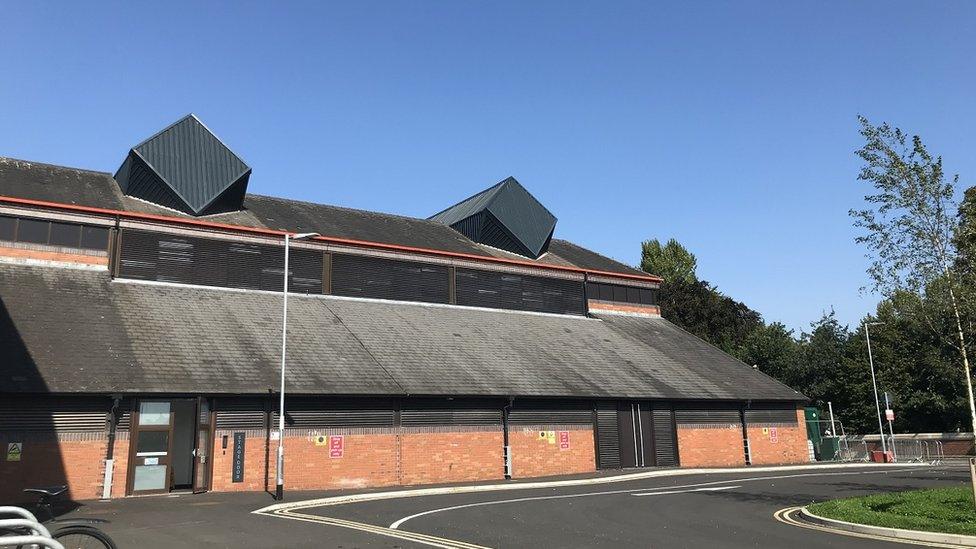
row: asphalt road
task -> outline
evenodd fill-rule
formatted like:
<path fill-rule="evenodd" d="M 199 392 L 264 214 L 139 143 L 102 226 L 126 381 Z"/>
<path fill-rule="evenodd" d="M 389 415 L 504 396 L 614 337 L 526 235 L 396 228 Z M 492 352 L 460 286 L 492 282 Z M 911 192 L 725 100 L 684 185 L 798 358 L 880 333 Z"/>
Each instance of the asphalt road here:
<path fill-rule="evenodd" d="M 70 515 L 100 516 L 114 521 L 105 529 L 124 547 L 370 547 L 469 547 L 473 545 L 491 547 L 742 547 L 865 548 L 902 546 L 805 529 L 775 521 L 773 514 L 782 508 L 842 497 L 956 484 L 968 481 L 968 471 L 960 467 L 918 467 L 892 468 L 867 467 L 855 469 L 808 469 L 800 471 L 766 472 L 753 468 L 730 474 L 709 473 L 560 487 L 410 497 L 296 509 L 290 517 L 251 514 L 254 510 L 273 503 L 267 494 L 206 494 L 193 496 L 132 498 L 110 502 L 91 502 Z M 290 493 L 287 502 L 337 495 L 333 493 Z"/>

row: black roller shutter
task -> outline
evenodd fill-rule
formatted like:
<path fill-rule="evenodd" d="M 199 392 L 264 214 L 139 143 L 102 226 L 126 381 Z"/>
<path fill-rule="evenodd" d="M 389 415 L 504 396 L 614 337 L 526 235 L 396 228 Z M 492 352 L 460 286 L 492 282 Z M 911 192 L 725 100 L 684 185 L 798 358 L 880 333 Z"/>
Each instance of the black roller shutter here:
<path fill-rule="evenodd" d="M 617 469 L 621 467 L 619 441 L 617 409 L 616 403 L 598 403 L 596 409 L 597 463 L 599 469 Z"/>
<path fill-rule="evenodd" d="M 362 401 L 304 398 L 287 399 L 285 421 L 286 427 L 315 429 L 328 428 L 370 428 L 391 427 L 395 425 L 396 412 L 392 401 L 383 399 L 372 399 L 368 401 Z M 271 417 L 272 426 L 276 426 L 278 421 L 277 404 L 272 406 Z"/>
<path fill-rule="evenodd" d="M 673 414 L 671 408 L 656 407 L 652 410 L 654 438 L 655 466 L 677 466 L 676 437 Z"/>
<path fill-rule="evenodd" d="M 127 229 L 122 234 L 121 258 L 119 276 L 123 278 L 234 288 L 281 291 L 284 256 L 282 246 L 220 240 Z M 321 252 L 291 247 L 289 255 L 289 292 L 322 294 L 323 257 Z"/>
<path fill-rule="evenodd" d="M 332 294 L 346 296 L 424 302 L 449 303 L 449 288 L 448 267 L 444 266 L 405 261 L 341 254 L 333 254 L 332 259 Z"/>
<path fill-rule="evenodd" d="M 565 314 L 583 314 L 583 284 L 579 281 L 539 277 L 517 274 L 458 268 L 456 272 L 457 284 L 457 305 Z"/>

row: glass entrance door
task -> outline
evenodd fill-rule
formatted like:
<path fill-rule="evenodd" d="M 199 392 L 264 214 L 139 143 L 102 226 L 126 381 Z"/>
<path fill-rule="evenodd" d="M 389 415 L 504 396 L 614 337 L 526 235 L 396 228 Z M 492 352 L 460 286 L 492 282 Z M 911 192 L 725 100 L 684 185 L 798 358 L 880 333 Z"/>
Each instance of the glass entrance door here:
<path fill-rule="evenodd" d="M 194 452 L 194 465 L 193 492 L 198 493 L 208 491 L 210 486 L 210 473 L 211 469 L 210 458 L 213 442 L 212 416 L 209 398 L 199 397 L 197 403 L 197 421 Z"/>
<path fill-rule="evenodd" d="M 168 492 L 170 488 L 173 418 L 171 403 L 167 401 L 146 401 L 140 401 L 133 418 L 132 437 L 130 441 L 130 470 L 128 491 L 132 494 L 143 494 Z"/>

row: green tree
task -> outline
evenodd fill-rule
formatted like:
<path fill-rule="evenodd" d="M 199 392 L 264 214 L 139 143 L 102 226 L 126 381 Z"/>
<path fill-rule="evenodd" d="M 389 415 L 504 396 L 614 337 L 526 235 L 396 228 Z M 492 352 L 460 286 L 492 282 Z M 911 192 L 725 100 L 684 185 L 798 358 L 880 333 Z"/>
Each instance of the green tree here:
<path fill-rule="evenodd" d="M 642 249 L 640 269 L 644 271 L 659 276 L 668 282 L 679 282 L 690 283 L 697 280 L 696 272 L 697 261 L 694 255 L 676 240 L 673 238 L 663 245 L 656 238 L 642 242 Z"/>
<path fill-rule="evenodd" d="M 976 437 L 976 406 L 974 402 L 968 348 L 971 336 L 966 325 L 964 285 L 957 268 L 960 257 L 958 243 L 962 233 L 955 197 L 958 175 L 946 180 L 941 157 L 931 155 L 918 136 L 910 137 L 899 129 L 885 124 L 876 127 L 863 117 L 859 117 L 864 144 L 856 153 L 863 162 L 858 179 L 872 185 L 872 194 L 866 195 L 867 209 L 850 211 L 855 227 L 865 230 L 856 240 L 867 247 L 871 264 L 868 270 L 874 289 L 889 299 L 903 293 L 915 294 L 926 306 L 898 311 L 920 321 L 935 335 L 943 337 L 942 320 L 948 316 L 952 336 L 945 342 L 955 348 L 965 382 L 972 428 Z M 897 306 L 902 302 L 895 298 L 892 303 Z"/>
<path fill-rule="evenodd" d="M 705 281 L 666 280 L 661 286 L 659 300 L 663 317 L 734 356 L 741 357 L 744 344 L 751 333 L 762 326 L 762 319 L 759 313 L 723 294 Z"/>
<path fill-rule="evenodd" d="M 775 322 L 768 325 L 764 324 L 749 332 L 741 346 L 739 358 L 748 364 L 756 366 L 763 372 L 794 388 L 800 388 L 802 380 L 797 367 L 800 359 L 798 345 L 792 331 L 788 329 L 781 323 Z"/>

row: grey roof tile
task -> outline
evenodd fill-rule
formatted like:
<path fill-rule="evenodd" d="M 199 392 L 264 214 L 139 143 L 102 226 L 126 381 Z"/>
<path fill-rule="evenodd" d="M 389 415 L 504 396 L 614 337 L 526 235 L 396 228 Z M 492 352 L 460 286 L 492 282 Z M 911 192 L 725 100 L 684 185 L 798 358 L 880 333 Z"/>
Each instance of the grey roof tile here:
<path fill-rule="evenodd" d="M 596 319 L 326 297 L 297 296 L 289 302 L 288 387 L 294 393 L 401 395 L 531 396 L 609 398 L 803 400 L 799 394 L 659 318 L 608 316 Z M 277 388 L 280 342 L 280 296 L 274 294 L 112 281 L 105 272 L 0 264 L 0 356 L 12 357 L 0 375 L 0 384 L 13 391 L 110 392 L 266 393 Z"/>

